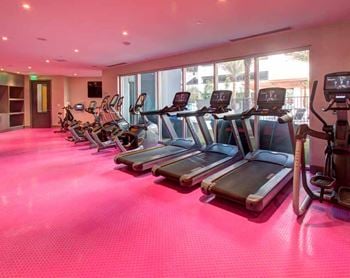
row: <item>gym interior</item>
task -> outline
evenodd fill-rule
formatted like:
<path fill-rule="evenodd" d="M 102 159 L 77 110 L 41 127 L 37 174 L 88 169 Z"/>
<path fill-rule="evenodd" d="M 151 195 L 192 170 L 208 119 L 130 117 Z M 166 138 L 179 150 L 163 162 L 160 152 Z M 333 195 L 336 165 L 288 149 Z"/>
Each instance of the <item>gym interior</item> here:
<path fill-rule="evenodd" d="M 39 0 L 2 0 L 0 13 L 0 277 L 350 277 L 350 271 L 350 130 L 348 118 L 350 107 L 350 4 L 349 0 L 317 1 L 170 0 L 164 1 L 61 0 L 56 2 Z"/>

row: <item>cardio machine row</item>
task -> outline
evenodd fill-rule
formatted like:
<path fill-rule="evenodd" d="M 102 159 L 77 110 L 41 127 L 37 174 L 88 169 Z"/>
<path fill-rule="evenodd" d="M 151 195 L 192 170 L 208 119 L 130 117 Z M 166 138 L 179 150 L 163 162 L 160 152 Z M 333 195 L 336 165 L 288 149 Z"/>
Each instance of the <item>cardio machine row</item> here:
<path fill-rule="evenodd" d="M 62 119 L 62 113 L 59 114 L 60 120 L 61 132 L 69 131 L 71 135 L 66 139 L 75 143 L 90 142 L 90 147 L 95 148 L 99 151 L 103 149 L 112 148 L 118 148 L 123 152 L 130 150 L 140 149 L 156 144 L 158 139 L 158 129 L 156 125 L 148 120 L 146 116 L 141 114 L 147 95 L 143 92 L 137 99 L 134 105 L 130 106 L 129 111 L 133 118 L 137 119 L 142 117 L 141 123 L 131 124 L 123 117 L 122 112 L 123 98 L 118 93 L 112 97 L 107 96 L 102 99 L 100 106 L 97 106 L 97 101 L 91 101 L 85 112 L 92 114 L 94 118 L 94 122 L 90 123 L 89 122 L 83 123 L 74 119 L 72 112 L 73 108 L 69 105 L 63 108 L 65 116 Z"/>
<path fill-rule="evenodd" d="M 314 81 L 310 98 L 310 112 L 322 123 L 322 131 L 315 130 L 306 124 L 300 125 L 294 135 L 291 113 L 283 108 L 285 102 L 286 90 L 282 88 L 269 88 L 260 90 L 258 94 L 257 105 L 241 114 L 233 114 L 228 112 L 231 95 L 231 91 L 214 91 L 211 98 L 210 107 L 190 112 L 177 112 L 176 116 L 185 118 L 189 130 L 193 137 L 193 141 L 176 138 L 174 131 L 170 132 L 172 137 L 168 144 L 150 149 L 117 155 L 115 162 L 126 164 L 136 171 L 151 169 L 154 175 L 160 175 L 177 181 L 180 186 L 191 186 L 201 183 L 202 192 L 206 194 L 213 194 L 245 206 L 248 210 L 259 211 L 263 210 L 286 184 L 293 178 L 293 210 L 298 217 L 304 215 L 313 201 L 327 201 L 346 208 L 350 208 L 350 128 L 348 118 L 348 112 L 350 108 L 350 72 L 338 72 L 325 75 L 323 88 L 325 101 L 330 104 L 322 111 L 331 112 L 337 117 L 334 123 L 329 123 L 314 109 L 314 101 L 316 96 L 318 81 Z M 258 117 L 265 116 L 274 116 L 279 124 L 287 124 L 293 153 L 277 152 L 266 149 L 260 149 L 259 143 L 259 121 L 255 121 L 254 133 L 249 119 L 253 116 Z M 306 154 L 305 145 L 307 137 L 317 138 L 326 142 L 324 168 L 308 181 L 305 159 Z M 211 140 L 204 116 L 209 113 L 216 119 L 223 119 L 232 122 L 232 132 L 237 146 L 220 144 Z M 202 146 L 190 121 L 189 117 L 196 117 L 201 132 L 206 141 Z M 250 151 L 244 155 L 244 151 L 237 126 L 240 119 Z M 167 127 L 171 131 L 167 116 L 172 114 L 164 110 L 159 112 Z M 300 193 L 304 189 L 304 199 L 300 199 Z M 173 102 L 176 103 L 177 94 Z"/>
<path fill-rule="evenodd" d="M 209 107 L 204 107 L 196 111 L 168 111 L 164 109 L 147 113 L 157 114 L 162 118 L 166 128 L 171 136 L 170 140 L 162 145 L 147 149 L 118 154 L 115 159 L 115 163 L 128 165 L 133 171 L 143 171 L 151 169 L 154 176 L 161 176 L 176 181 L 179 186 L 191 187 L 201 183 L 202 191 L 206 194 L 213 194 L 243 205 L 249 210 L 262 211 L 292 177 L 293 159 L 292 154 L 259 149 L 258 139 L 253 133 L 251 123 L 251 116 L 277 116 L 280 123 L 288 124 L 290 140 L 294 142 L 294 134 L 291 114 L 282 108 L 285 101 L 286 90 L 282 88 L 268 88 L 259 91 L 257 105 L 249 110 L 241 114 L 232 114 L 229 108 L 232 92 L 226 90 L 214 91 L 211 96 Z M 230 121 L 232 125 L 232 132 L 236 145 L 217 143 L 217 134 L 212 138 L 205 117 L 212 114 L 214 120 L 214 132 L 217 120 L 222 119 Z M 175 115 L 180 118 L 184 118 L 192 139 L 178 138 L 174 129 L 168 118 Z M 237 126 L 237 121 L 242 121 L 250 152 L 245 154 Z M 180 92 L 175 95 L 173 103 L 175 107 L 180 103 L 182 107 L 187 105 L 189 93 Z M 200 140 L 191 120 L 195 116 L 201 134 L 204 139 L 204 144 Z"/>

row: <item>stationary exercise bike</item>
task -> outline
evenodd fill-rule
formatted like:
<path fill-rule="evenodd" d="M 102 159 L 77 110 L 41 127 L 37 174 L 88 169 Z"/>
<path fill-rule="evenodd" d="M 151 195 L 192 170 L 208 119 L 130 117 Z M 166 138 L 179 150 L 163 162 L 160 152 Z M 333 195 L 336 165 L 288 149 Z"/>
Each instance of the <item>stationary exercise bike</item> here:
<path fill-rule="evenodd" d="M 326 75 L 324 81 L 324 94 L 326 101 L 330 103 L 327 108 L 323 109 L 324 112 L 331 111 L 336 114 L 337 119 L 334 125 L 327 124 L 325 120 L 316 112 L 313 105 L 316 93 L 317 85 L 317 81 L 314 82 L 310 99 L 310 110 L 323 125 L 322 132 L 313 130 L 306 124 L 300 126 L 296 135 L 296 144 L 294 168 L 293 191 L 293 208 L 295 213 L 299 216 L 303 215 L 313 200 L 326 201 L 332 202 L 350 209 L 350 128 L 347 114 L 350 109 L 350 72 L 339 72 Z M 309 182 L 311 186 L 308 184 L 307 179 L 305 161 L 305 150 L 304 146 L 307 136 L 318 138 L 326 141 L 327 145 L 325 151 L 325 165 L 322 173 L 319 173 L 312 177 Z M 302 185 L 307 194 L 303 201 L 300 203 L 300 189 Z M 300 171 L 302 180 L 300 184 Z"/>
<path fill-rule="evenodd" d="M 87 128 L 95 126 L 97 121 L 97 116 L 95 112 L 97 104 L 97 102 L 95 101 L 90 101 L 88 108 L 81 108 L 78 110 L 75 108 L 76 111 L 84 111 L 94 116 L 94 122 L 92 123 L 89 122 L 83 123 L 79 121 L 74 120 L 68 127 L 69 132 L 70 130 L 71 136 L 65 139 L 67 139 L 67 140 L 75 143 L 84 142 L 88 139 L 84 136 L 84 132 Z"/>
<path fill-rule="evenodd" d="M 68 131 L 68 127 L 73 123 L 74 119 L 74 117 L 70 110 L 74 109 L 69 105 L 68 105 L 61 108 L 65 111 L 61 112 L 58 112 L 58 116 L 60 129 L 53 132 L 56 133 L 64 133 Z"/>

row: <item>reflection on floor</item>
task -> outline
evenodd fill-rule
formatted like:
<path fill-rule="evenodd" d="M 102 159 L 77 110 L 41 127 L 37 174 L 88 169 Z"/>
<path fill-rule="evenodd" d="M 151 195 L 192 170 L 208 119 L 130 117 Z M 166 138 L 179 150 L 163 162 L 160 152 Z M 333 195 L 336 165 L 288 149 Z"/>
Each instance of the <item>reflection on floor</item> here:
<path fill-rule="evenodd" d="M 0 134 L 0 276 L 53 277 L 87 277 L 231 277 L 250 276 L 259 277 L 314 276 L 350 277 L 350 215 L 348 211 L 325 204 L 314 203 L 304 218 L 298 222 L 292 211 L 290 189 L 286 189 L 260 216 L 253 215 L 227 202 L 205 198 L 199 190 L 180 190 L 172 184 L 153 177 L 150 173 L 134 174 L 114 164 L 113 160 L 116 150 L 107 150 L 97 154 L 85 145 L 76 145 L 64 140 L 64 135 L 53 133 L 51 129 L 27 129 Z"/>

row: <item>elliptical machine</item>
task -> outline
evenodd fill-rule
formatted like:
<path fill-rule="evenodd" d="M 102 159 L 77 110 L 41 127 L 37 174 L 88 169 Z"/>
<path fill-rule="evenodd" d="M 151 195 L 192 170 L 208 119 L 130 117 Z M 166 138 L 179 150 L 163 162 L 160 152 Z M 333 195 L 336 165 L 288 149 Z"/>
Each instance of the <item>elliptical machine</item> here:
<path fill-rule="evenodd" d="M 317 89 L 318 81 L 314 81 L 310 101 L 310 110 L 323 125 L 322 132 L 313 130 L 306 124 L 300 126 L 297 131 L 296 138 L 296 144 L 294 168 L 293 189 L 293 209 L 298 217 L 304 214 L 313 200 L 328 201 L 345 207 L 350 208 L 350 130 L 347 112 L 350 110 L 350 72 L 338 72 L 325 75 L 324 83 L 324 94 L 326 101 L 330 103 L 327 108 L 323 109 L 324 112 L 331 111 L 336 114 L 337 119 L 334 125 L 329 125 L 315 110 L 313 105 Z M 313 137 L 327 141 L 327 145 L 325 151 L 325 165 L 322 173 L 318 173 L 310 179 L 310 184 L 317 189 L 313 189 L 308 185 L 306 173 L 305 158 L 305 150 L 304 146 L 307 136 Z M 307 194 L 303 201 L 300 202 L 300 189 L 302 185 Z"/>
<path fill-rule="evenodd" d="M 87 141 L 86 137 L 84 135 L 84 130 L 91 126 L 93 126 L 96 124 L 96 120 L 97 120 L 95 112 L 97 104 L 97 102 L 95 101 L 90 101 L 89 106 L 89 107 L 84 109 L 84 111 L 94 116 L 94 122 L 92 123 L 87 122 L 82 124 L 81 121 L 73 121 L 73 122 L 68 128 L 71 134 L 71 137 L 68 137 L 68 140 L 74 142 L 74 143 L 78 143 Z"/>
<path fill-rule="evenodd" d="M 129 111 L 132 116 L 137 117 L 141 117 L 142 121 L 139 123 L 129 126 L 128 130 L 124 130 L 122 129 L 113 133 L 112 136 L 116 144 L 122 152 L 133 150 L 138 150 L 138 149 L 151 147 L 157 144 L 159 138 L 158 127 L 156 124 L 150 121 L 142 110 L 144 106 L 146 100 L 147 94 L 142 92 L 138 97 L 134 106 L 130 105 Z"/>

